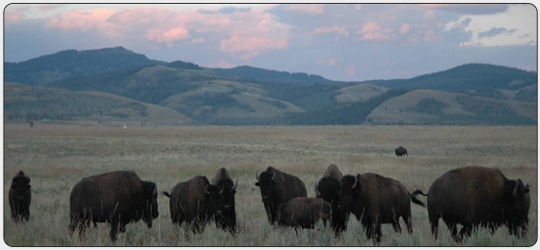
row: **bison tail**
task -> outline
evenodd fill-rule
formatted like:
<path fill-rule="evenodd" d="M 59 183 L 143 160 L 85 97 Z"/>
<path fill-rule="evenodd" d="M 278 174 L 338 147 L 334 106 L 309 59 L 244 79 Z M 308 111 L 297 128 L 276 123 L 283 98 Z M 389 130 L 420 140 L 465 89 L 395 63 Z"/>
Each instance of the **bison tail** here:
<path fill-rule="evenodd" d="M 168 192 L 164 191 L 162 193 L 166 196 L 170 198 L 171 196 Z"/>
<path fill-rule="evenodd" d="M 428 196 L 428 194 L 424 194 L 421 190 L 417 190 L 415 191 L 410 195 L 415 196 L 419 194 L 420 194 L 424 196 Z"/>
<path fill-rule="evenodd" d="M 425 203 L 424 203 L 416 198 L 416 197 L 410 194 L 409 193 L 410 199 L 411 197 L 412 202 L 423 207 L 425 207 Z"/>

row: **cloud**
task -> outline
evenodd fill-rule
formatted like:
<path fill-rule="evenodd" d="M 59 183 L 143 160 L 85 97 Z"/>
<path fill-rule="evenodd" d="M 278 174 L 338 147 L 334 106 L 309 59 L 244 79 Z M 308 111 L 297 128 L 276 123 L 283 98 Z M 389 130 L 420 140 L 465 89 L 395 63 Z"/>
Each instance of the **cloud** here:
<path fill-rule="evenodd" d="M 192 40 L 192 44 L 201 43 L 206 42 L 206 39 L 204 38 L 197 38 Z"/>
<path fill-rule="evenodd" d="M 508 5 L 504 4 L 419 4 L 420 7 L 432 10 L 439 10 L 456 13 L 460 14 L 479 15 L 483 15 L 494 14 L 504 12 L 508 9 Z"/>
<path fill-rule="evenodd" d="M 399 33 L 402 34 L 406 34 L 410 28 L 410 25 L 408 24 L 403 24 L 400 28 Z"/>
<path fill-rule="evenodd" d="M 324 9 L 323 6 L 325 5 L 317 4 L 292 4 L 288 5 L 284 5 L 283 9 L 293 13 L 306 13 L 312 15 L 316 15 L 324 13 Z"/>
<path fill-rule="evenodd" d="M 320 34 L 337 33 L 336 41 L 340 38 L 338 37 L 344 36 L 348 37 L 349 35 L 349 33 L 345 28 L 337 26 L 331 27 L 327 27 L 323 26 L 321 27 L 316 27 L 315 30 L 310 34 Z"/>
<path fill-rule="evenodd" d="M 355 10 L 358 10 L 356 11 L 361 10 L 361 8 L 362 4 L 355 4 L 354 6 Z"/>
<path fill-rule="evenodd" d="M 45 5 L 39 5 L 37 8 L 41 11 L 47 11 L 55 9 L 61 7 L 66 6 L 66 4 L 47 4 Z"/>
<path fill-rule="evenodd" d="M 442 40 L 442 38 L 438 37 L 433 30 L 430 30 L 424 33 L 424 42 L 441 42 Z"/>
<path fill-rule="evenodd" d="M 395 34 L 391 36 L 392 29 L 386 28 L 381 28 L 377 23 L 373 22 L 368 22 L 363 26 L 361 30 L 356 33 L 362 35 L 361 38 L 356 38 L 355 41 L 364 40 L 387 40 L 395 37 Z"/>
<path fill-rule="evenodd" d="M 328 66 L 332 66 L 336 64 L 337 59 L 336 58 L 332 58 L 330 59 L 325 59 L 317 60 L 317 64 Z"/>
<path fill-rule="evenodd" d="M 153 40 L 159 43 L 166 43 L 168 47 L 172 47 L 172 43 L 175 41 L 185 39 L 190 37 L 188 30 L 183 27 L 177 27 L 167 30 L 168 31 L 164 31 L 157 29 L 151 29 L 147 30 L 147 38 L 151 40 Z"/>
<path fill-rule="evenodd" d="M 231 14 L 237 11 L 240 12 L 248 12 L 252 9 L 250 8 L 243 8 L 229 7 L 226 7 L 219 9 L 218 12 L 224 14 Z"/>
<path fill-rule="evenodd" d="M 517 31 L 517 29 L 507 30 L 506 28 L 500 27 L 498 28 L 491 28 L 489 31 L 481 32 L 477 34 L 479 40 L 480 39 L 486 37 L 493 37 L 502 34 L 510 34 L 510 35 Z"/>
<path fill-rule="evenodd" d="M 48 25 L 48 28 L 53 29 L 59 29 L 65 31 L 69 31 L 73 30 L 80 31 L 87 31 L 95 29 L 104 28 L 108 25 L 104 21 L 117 11 L 114 10 L 106 9 L 97 9 L 93 10 L 80 10 L 69 12 L 63 13 L 59 16 L 52 18 Z"/>
<path fill-rule="evenodd" d="M 264 51 L 274 49 L 285 49 L 288 47 L 288 43 L 287 39 L 281 38 L 257 37 L 237 36 L 233 36 L 228 39 L 221 40 L 221 45 L 219 50 L 225 52 L 240 53 L 243 55 L 239 56 L 243 59 L 250 59 L 260 54 Z"/>

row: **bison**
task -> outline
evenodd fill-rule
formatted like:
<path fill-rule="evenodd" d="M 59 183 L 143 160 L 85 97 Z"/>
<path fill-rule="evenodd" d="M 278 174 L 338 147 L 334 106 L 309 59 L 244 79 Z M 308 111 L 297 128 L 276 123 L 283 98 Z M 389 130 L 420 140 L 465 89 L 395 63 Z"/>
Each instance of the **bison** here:
<path fill-rule="evenodd" d="M 396 156 L 400 157 L 406 155 L 408 157 L 407 151 L 404 147 L 400 146 L 399 147 L 395 149 L 395 152 Z"/>
<path fill-rule="evenodd" d="M 116 171 L 88 177 L 80 180 L 72 189 L 70 195 L 70 235 L 72 235 L 75 229 L 79 226 L 79 235 L 82 239 L 86 228 L 93 221 L 95 226 L 97 222 L 107 222 L 111 224 L 110 235 L 112 241 L 116 241 L 118 230 L 125 233 L 125 226 L 131 222 L 136 222 L 142 219 L 147 223 L 148 228 L 152 228 L 152 220 L 158 217 L 157 192 L 157 186 L 155 182 L 143 181 L 132 171 Z"/>
<path fill-rule="evenodd" d="M 14 222 L 24 222 L 29 220 L 30 212 L 31 195 L 31 191 L 30 178 L 26 176 L 24 172 L 21 170 L 12 178 L 12 182 L 9 191 L 9 203 L 11 210 L 11 216 Z"/>
<path fill-rule="evenodd" d="M 238 183 L 238 179 L 236 179 L 236 184 L 234 184 L 229 174 L 225 168 L 220 168 L 217 172 L 212 181 L 219 188 L 219 192 L 220 196 L 219 205 L 215 218 L 216 226 L 225 230 L 229 230 L 233 233 L 235 233 L 237 225 L 236 219 L 234 194 L 236 193 L 236 188 Z"/>
<path fill-rule="evenodd" d="M 270 224 L 274 224 L 276 220 L 276 216 L 277 206 L 290 200 L 297 197 L 307 197 L 307 193 L 304 182 L 297 177 L 280 171 L 271 166 L 269 166 L 266 171 L 262 172 L 260 175 L 256 174 L 257 182 L 254 184 L 259 187 L 261 192 L 262 200 Z"/>
<path fill-rule="evenodd" d="M 336 226 L 336 234 L 341 229 L 346 229 L 346 223 L 351 212 L 359 219 L 366 230 L 366 236 L 370 239 L 374 237 L 374 242 L 379 243 L 382 235 L 381 228 L 381 224 L 386 223 L 391 223 L 394 229 L 398 233 L 402 232 L 399 222 L 401 216 L 405 222 L 409 234 L 413 233 L 410 200 L 419 205 L 424 206 L 422 202 L 410 195 L 406 187 L 399 181 L 372 173 L 354 175 L 345 175 L 341 180 L 341 188 L 339 192 L 339 203 L 338 207 L 339 211 L 335 214 L 337 218 L 332 218 L 332 222 L 340 225 Z"/>
<path fill-rule="evenodd" d="M 317 198 L 321 198 L 328 202 L 332 205 L 332 212 L 337 211 L 337 207 L 339 198 L 338 194 L 340 187 L 340 181 L 343 175 L 339 170 L 337 166 L 332 163 L 327 169 L 324 174 L 320 181 L 315 184 L 315 192 Z M 326 220 L 324 220 L 325 224 L 326 226 Z"/>
<path fill-rule="evenodd" d="M 290 200 L 287 203 L 281 204 L 277 207 L 277 219 L 278 225 L 295 227 L 296 228 L 305 228 L 312 229 L 319 219 L 325 219 L 330 217 L 331 208 L 331 204 L 319 198 L 296 197 Z"/>
<path fill-rule="evenodd" d="M 427 195 L 418 189 L 413 195 L 421 194 L 427 197 L 427 209 L 432 233 L 437 239 L 439 218 L 441 217 L 448 226 L 455 241 L 461 242 L 465 236 L 470 236 L 473 228 L 480 226 L 489 228 L 492 233 L 503 223 L 507 226 L 510 234 L 518 235 L 518 228 L 522 228 L 525 233 L 528 223 L 528 212 L 530 204 L 529 187 L 520 180 L 510 180 L 505 177 L 500 170 L 477 166 L 469 166 L 449 171 L 435 180 L 431 186 Z M 457 224 L 464 225 L 457 235 Z"/>
<path fill-rule="evenodd" d="M 185 221 L 190 224 L 191 230 L 195 233 L 201 233 L 203 230 L 206 223 L 213 218 L 219 206 L 219 188 L 216 186 L 211 184 L 205 176 L 195 176 L 187 181 L 179 183 L 173 187 L 170 194 L 164 190 L 163 194 L 170 198 L 170 211 L 172 223 L 178 224 L 179 226 Z"/>

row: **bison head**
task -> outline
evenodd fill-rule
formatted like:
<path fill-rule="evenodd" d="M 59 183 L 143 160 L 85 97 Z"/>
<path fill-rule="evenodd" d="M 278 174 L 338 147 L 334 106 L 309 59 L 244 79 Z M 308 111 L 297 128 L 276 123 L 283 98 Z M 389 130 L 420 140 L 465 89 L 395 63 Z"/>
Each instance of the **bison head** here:
<path fill-rule="evenodd" d="M 342 231 L 346 229 L 348 218 L 350 214 L 353 209 L 353 205 L 355 198 L 359 192 L 360 188 L 360 184 L 357 176 L 347 175 L 341 179 L 340 184 L 340 189 L 338 193 L 339 198 L 337 206 L 334 209 L 333 207 L 331 225 L 337 235 Z"/>
<path fill-rule="evenodd" d="M 261 192 L 262 200 L 263 203 L 270 203 L 273 199 L 273 194 L 272 189 L 277 183 L 274 181 L 275 173 L 274 171 L 270 172 L 266 171 L 260 174 L 260 176 L 259 176 L 257 171 L 256 177 L 258 182 L 255 183 L 256 186 L 259 186 Z"/>
<path fill-rule="evenodd" d="M 515 235 L 519 237 L 518 228 L 522 228 L 522 235 L 526 235 L 525 234 L 527 230 L 528 220 L 528 215 L 530 204 L 529 184 L 525 185 L 520 179 L 516 180 L 506 180 L 503 197 L 503 208 L 504 218 L 509 229 L 509 233 Z"/>
<path fill-rule="evenodd" d="M 150 228 L 152 227 L 152 220 L 157 218 L 159 214 L 158 212 L 157 195 L 157 184 L 154 182 L 144 181 L 143 183 L 144 191 L 145 195 L 146 193 L 146 207 L 144 210 L 143 220 L 147 223 L 149 229 Z"/>
<path fill-rule="evenodd" d="M 315 184 L 315 189 L 316 197 L 324 200 L 332 204 L 337 202 L 339 199 L 339 195 L 340 185 L 341 187 L 340 181 L 336 180 L 331 177 L 323 177 L 319 182 Z"/>
<path fill-rule="evenodd" d="M 16 201 L 14 201 L 18 204 L 24 203 L 26 199 L 24 198 L 28 198 L 28 194 L 30 191 L 31 185 L 29 184 L 30 182 L 30 178 L 24 175 L 24 174 L 21 170 L 18 175 L 13 178 L 12 181 L 11 189 L 15 191 L 16 195 Z"/>
<path fill-rule="evenodd" d="M 207 198 L 208 203 L 207 212 L 207 216 L 212 217 L 214 216 L 219 209 L 220 194 L 220 190 L 219 187 L 213 184 L 207 184 L 205 187 L 204 194 L 203 194 L 206 200 Z"/>
<path fill-rule="evenodd" d="M 233 184 L 232 180 L 228 179 L 223 179 L 218 182 L 216 186 L 220 187 L 219 195 L 219 204 L 220 204 L 218 212 L 219 213 L 221 212 L 227 214 L 234 212 L 234 195 L 236 192 L 236 188 L 238 183 L 238 179 L 236 179 L 236 184 L 233 185 Z"/>

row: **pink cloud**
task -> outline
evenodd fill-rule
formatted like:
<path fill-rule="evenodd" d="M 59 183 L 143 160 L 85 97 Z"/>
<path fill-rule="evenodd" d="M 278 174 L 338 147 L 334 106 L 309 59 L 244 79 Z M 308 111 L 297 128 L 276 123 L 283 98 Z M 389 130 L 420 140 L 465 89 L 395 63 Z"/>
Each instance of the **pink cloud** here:
<path fill-rule="evenodd" d="M 41 11 L 46 11 L 58 8 L 66 5 L 64 4 L 47 4 L 45 5 L 39 5 L 37 8 Z"/>
<path fill-rule="evenodd" d="M 4 20 L 7 22 L 12 22 L 19 21 L 23 19 L 25 15 L 19 12 L 5 12 L 4 16 Z"/>
<path fill-rule="evenodd" d="M 299 13 L 307 13 L 313 15 L 321 14 L 324 13 L 324 5 L 318 4 L 293 4 L 289 5 L 285 5 L 284 10 L 287 10 L 291 12 Z"/>
<path fill-rule="evenodd" d="M 48 28 L 54 29 L 58 29 L 66 31 L 74 30 L 81 31 L 86 31 L 96 29 L 107 25 L 103 22 L 117 11 L 113 10 L 103 9 L 97 9 L 95 10 L 80 10 L 69 12 L 64 13 L 59 16 L 52 18 L 49 24 L 48 23 Z"/>
<path fill-rule="evenodd" d="M 147 30 L 147 38 L 151 40 L 153 40 L 159 43 L 165 43 L 170 47 L 172 46 L 172 42 L 179 40 L 185 39 L 190 37 L 188 31 L 188 30 L 183 27 L 176 27 L 178 28 L 173 28 L 168 30 L 164 32 L 158 29 L 153 29 Z"/>
<path fill-rule="evenodd" d="M 356 69 L 352 67 L 347 67 L 346 69 L 347 75 L 352 76 L 356 75 Z"/>
<path fill-rule="evenodd" d="M 362 5 L 363 4 L 356 4 L 354 5 L 355 9 L 356 10 L 360 10 Z"/>
<path fill-rule="evenodd" d="M 318 64 L 328 66 L 332 66 L 336 64 L 337 59 L 336 58 L 332 58 L 330 59 L 322 59 L 317 61 Z"/>
<path fill-rule="evenodd" d="M 395 34 L 391 35 L 392 29 L 386 28 L 381 28 L 377 23 L 373 22 L 368 22 L 363 26 L 361 30 L 356 33 L 362 35 L 361 38 L 356 38 L 355 41 L 366 40 L 387 40 L 395 38 Z"/>
<path fill-rule="evenodd" d="M 196 38 L 198 39 L 193 39 L 192 42 L 192 44 L 201 43 L 206 42 L 206 39 L 204 38 Z"/>
<path fill-rule="evenodd" d="M 348 32 L 345 28 L 337 26 L 331 27 L 327 27 L 321 26 L 323 27 L 316 27 L 314 31 L 310 33 L 315 34 L 323 34 L 332 33 L 336 33 L 341 36 L 342 35 L 347 36 L 348 38 L 349 34 Z"/>
<path fill-rule="evenodd" d="M 438 42 L 442 41 L 442 38 L 436 36 L 436 35 L 433 30 L 429 30 L 424 33 L 424 42 Z"/>
<path fill-rule="evenodd" d="M 402 34 L 406 34 L 410 28 L 410 25 L 408 24 L 403 24 L 400 28 L 399 33 Z"/>
<path fill-rule="evenodd" d="M 427 10 L 425 13 L 424 17 L 427 18 L 434 18 L 434 11 L 432 10 Z"/>
<path fill-rule="evenodd" d="M 228 38 L 221 41 L 220 51 L 236 53 L 245 53 L 240 57 L 243 59 L 249 59 L 261 54 L 263 51 L 273 49 L 284 49 L 288 47 L 288 40 L 281 38 L 255 37 L 244 37 L 235 36 Z"/>
<path fill-rule="evenodd" d="M 508 4 L 419 4 L 419 6 L 423 8 L 430 9 L 440 10 L 463 14 L 474 14 L 478 15 L 493 14 L 503 12 L 508 9 Z"/>

